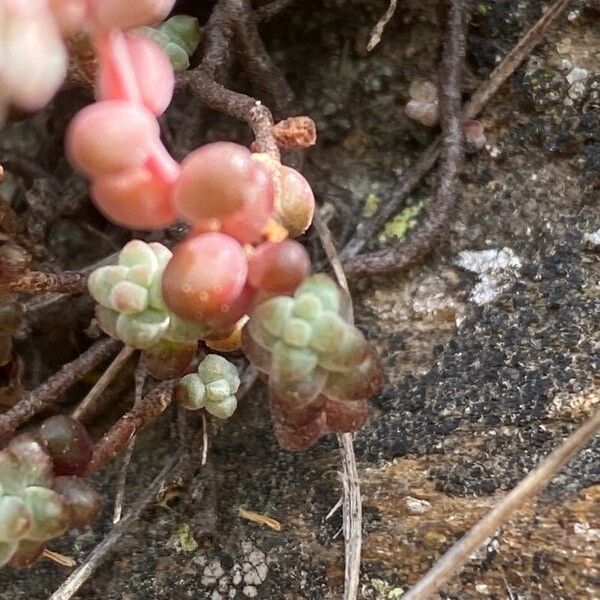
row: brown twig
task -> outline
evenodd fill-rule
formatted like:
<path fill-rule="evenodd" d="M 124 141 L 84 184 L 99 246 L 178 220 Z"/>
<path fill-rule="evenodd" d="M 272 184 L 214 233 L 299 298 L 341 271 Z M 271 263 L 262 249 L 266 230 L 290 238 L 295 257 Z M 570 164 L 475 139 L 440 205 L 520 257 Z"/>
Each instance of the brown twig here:
<path fill-rule="evenodd" d="M 388 202 L 381 204 L 372 218 L 361 227 L 340 254 L 343 263 L 349 276 L 356 276 L 354 269 L 360 269 L 360 263 L 367 262 L 376 270 L 382 272 L 378 267 L 378 261 L 382 260 L 386 266 L 395 268 L 400 263 L 405 267 L 413 264 L 423 257 L 434 238 L 429 237 L 430 229 L 419 235 L 420 225 L 403 241 L 399 247 L 365 254 L 358 258 L 354 259 L 368 242 L 402 206 L 402 204 L 427 172 L 434 166 L 440 154 L 441 138 L 437 137 L 427 148 L 419 158 L 395 185 Z M 464 117 L 475 118 L 489 100 L 542 39 L 547 30 L 566 8 L 571 0 L 557 0 L 527 32 L 474 94 L 465 108 Z M 394 260 L 386 260 L 386 253 L 393 253 Z M 426 228 L 428 223 L 422 222 Z"/>
<path fill-rule="evenodd" d="M 54 404 L 63 393 L 86 374 L 120 348 L 121 342 L 107 337 L 96 342 L 76 359 L 66 364 L 55 374 L 33 391 L 28 392 L 19 403 L 0 416 L 0 438 L 15 431 L 15 429 L 35 415 Z"/>
<path fill-rule="evenodd" d="M 86 473 L 90 475 L 96 472 L 115 457 L 138 431 L 157 417 L 168 407 L 172 400 L 175 381 L 171 380 L 158 385 L 127 413 L 121 417 L 101 439 L 95 445 L 94 452 Z"/>
<path fill-rule="evenodd" d="M 238 56 L 244 70 L 253 86 L 265 100 L 277 115 L 289 114 L 291 105 L 294 95 L 286 80 L 273 62 L 265 47 L 258 30 L 251 0 L 229 0 L 227 4 L 236 41 L 240 49 Z"/>
<path fill-rule="evenodd" d="M 408 233 L 406 248 L 391 248 L 361 257 L 344 265 L 348 274 L 355 277 L 382 272 L 402 270 L 427 253 L 433 241 L 440 236 L 447 219 L 455 203 L 458 184 L 458 175 L 463 155 L 463 138 L 461 121 L 461 89 L 463 65 L 466 51 L 464 0 L 453 0 L 449 13 L 447 30 L 440 72 L 439 97 L 440 111 L 440 123 L 442 131 L 440 176 L 436 198 L 427 208 L 427 212 L 416 231 Z"/>
<path fill-rule="evenodd" d="M 81 402 L 71 414 L 72 418 L 79 420 L 85 420 L 90 413 L 94 413 L 96 410 L 97 401 L 106 388 L 120 371 L 133 353 L 135 349 L 129 346 L 124 346 L 96 383 Z"/>
<path fill-rule="evenodd" d="M 133 454 L 136 438 L 134 434 L 129 441 L 123 458 L 121 468 L 117 480 L 115 500 L 113 514 L 113 523 L 117 523 L 121 519 L 122 509 L 129 467 Z M 135 373 L 135 383 L 134 408 L 138 407 L 142 400 L 143 390 L 147 375 L 147 370 L 142 364 L 138 364 Z"/>
<path fill-rule="evenodd" d="M 509 519 L 524 502 L 545 488 L 561 468 L 565 466 L 600 430 L 600 411 L 597 411 L 594 415 L 570 436 L 532 471 L 463 537 L 443 555 L 427 573 L 408 593 L 403 596 L 403 600 L 425 600 L 434 596 L 453 575 L 457 574 L 472 554 Z"/>
<path fill-rule="evenodd" d="M 204 55 L 203 59 L 198 67 L 180 74 L 177 85 L 184 87 L 211 108 L 248 123 L 254 133 L 257 150 L 279 158 L 279 150 L 272 134 L 274 121 L 270 110 L 259 101 L 249 96 L 228 89 L 217 80 L 222 77 L 223 68 L 228 64 L 233 32 L 234 17 L 239 13 L 238 0 L 220 0 L 214 9 L 205 28 Z"/>
<path fill-rule="evenodd" d="M 384 29 L 395 13 L 397 6 L 397 0 L 390 0 L 388 8 L 374 27 L 371 33 L 367 46 L 367 51 L 370 52 L 378 45 L 381 39 Z"/>
<path fill-rule="evenodd" d="M 87 274 L 79 271 L 66 271 L 59 273 L 49 273 L 37 271 L 29 271 L 12 282 L 0 284 L 0 291 L 16 293 L 21 293 L 38 294 L 52 292 L 56 292 L 64 294 L 76 294 L 86 291 L 87 279 Z"/>
<path fill-rule="evenodd" d="M 184 458 L 181 453 L 178 453 L 170 459 L 158 475 L 125 515 L 111 530 L 101 543 L 97 545 L 85 560 L 52 595 L 48 600 L 68 600 L 73 597 L 84 583 L 90 577 L 127 530 L 139 517 L 144 510 L 150 505 L 163 486 L 180 467 L 181 463 Z"/>

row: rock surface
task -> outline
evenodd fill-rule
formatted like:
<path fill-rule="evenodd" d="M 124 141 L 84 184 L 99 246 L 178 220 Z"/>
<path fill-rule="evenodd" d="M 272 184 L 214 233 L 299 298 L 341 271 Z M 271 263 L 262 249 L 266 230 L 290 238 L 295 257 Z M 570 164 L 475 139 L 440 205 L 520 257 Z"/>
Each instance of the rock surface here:
<path fill-rule="evenodd" d="M 588 237 L 599 230 L 598 192 L 600 168 L 600 64 L 597 2 L 574 2 L 570 10 L 480 116 L 489 145 L 466 160 L 461 201 L 450 223 L 447 239 L 426 263 L 403 275 L 361 282 L 356 291 L 357 323 L 378 346 L 390 381 L 374 403 L 376 415 L 355 438 L 364 498 L 364 559 L 361 587 L 362 598 L 394 600 L 423 574 L 436 558 L 597 407 L 600 390 L 600 256 Z M 209 462 L 192 484 L 175 485 L 135 524 L 80 593 L 79 598 L 108 600 L 266 598 L 293 600 L 341 598 L 344 570 L 340 511 L 325 519 L 340 497 L 340 462 L 334 440 L 325 441 L 305 454 L 289 454 L 278 449 L 271 433 L 261 386 L 256 386 L 225 426 L 210 429 Z M 417 155 L 434 133 L 408 120 L 401 111 L 412 79 L 432 76 L 437 52 L 439 15 L 434 1 L 404 1 L 372 56 L 363 51 L 370 29 L 388 4 L 382 1 L 326 0 L 290 9 L 264 28 L 267 44 L 297 93 L 300 111 L 315 117 L 321 137 L 305 168 L 338 235 L 350 234 L 369 194 L 384 202 L 394 180 Z M 575 458 L 538 500 L 530 503 L 480 551 L 446 589 L 441 598 L 598 599 L 600 531 L 600 442 L 599 438 Z M 543 2 L 475 2 L 470 26 L 468 92 L 474 88 L 539 16 Z M 479 276 L 456 265 L 459 252 L 509 249 L 521 265 L 502 280 L 498 295 L 479 306 L 471 296 Z M 126 503 L 142 492 L 178 441 L 170 438 L 169 413 L 139 438 Z M 10 600 L 45 599 L 69 572 L 45 560 L 26 572 L 0 572 L 0 590 Z M 89 530 L 63 538 L 52 548 L 81 561 L 109 530 L 116 467 L 112 467 L 96 478 L 107 504 L 101 521 Z M 282 525 L 279 532 L 238 516 L 240 507 L 273 517 Z M 434 175 L 426 177 L 408 203 L 427 202 L 435 192 Z"/>

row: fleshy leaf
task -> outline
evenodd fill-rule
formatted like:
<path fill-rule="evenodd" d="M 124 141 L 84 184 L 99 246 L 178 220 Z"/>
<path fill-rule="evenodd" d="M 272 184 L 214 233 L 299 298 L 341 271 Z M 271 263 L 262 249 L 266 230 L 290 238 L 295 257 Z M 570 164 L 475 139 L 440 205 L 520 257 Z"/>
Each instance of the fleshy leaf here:
<path fill-rule="evenodd" d="M 99 304 L 96 306 L 95 315 L 98 324 L 103 331 L 113 338 L 117 338 L 118 337 L 116 329 L 117 321 L 119 314 L 117 311 L 107 308 Z"/>
<path fill-rule="evenodd" d="M 327 427 L 329 431 L 341 433 L 355 431 L 364 425 L 369 415 L 369 407 L 367 401 L 349 401 L 327 400 L 325 406 L 325 410 Z"/>
<path fill-rule="evenodd" d="M 147 243 L 140 240 L 130 240 L 122 249 L 119 254 L 118 264 L 127 267 L 145 266 L 153 273 L 158 270 L 158 260 L 157 256 L 151 247 Z"/>
<path fill-rule="evenodd" d="M 198 410 L 204 407 L 206 403 L 206 391 L 204 383 L 198 374 L 195 373 L 184 376 L 178 383 L 175 394 L 175 399 L 178 404 L 189 410 Z"/>
<path fill-rule="evenodd" d="M 182 376 L 188 368 L 195 355 L 197 347 L 197 342 L 176 342 L 168 340 L 163 337 L 160 341 L 142 352 L 146 367 L 151 375 L 155 378 L 161 380 L 165 380 Z"/>
<path fill-rule="evenodd" d="M 18 540 L 26 535 L 32 527 L 33 521 L 33 515 L 22 499 L 16 496 L 4 496 L 0 498 L 0 541 L 6 542 Z"/>
<path fill-rule="evenodd" d="M 23 498 L 26 504 L 33 515 L 33 523 L 31 528 L 26 537 L 32 540 L 43 541 L 51 539 L 60 535 L 68 528 L 70 515 L 67 506 L 56 492 L 44 487 L 33 486 L 26 488 L 23 494 Z"/>
<path fill-rule="evenodd" d="M 109 299 L 111 307 L 123 314 L 134 314 L 142 312 L 148 307 L 149 301 L 149 294 L 147 289 L 139 284 L 128 281 L 122 281 L 113 286 L 109 295 Z"/>
<path fill-rule="evenodd" d="M 379 391 L 383 381 L 383 373 L 378 356 L 375 351 L 371 348 L 362 363 L 358 366 L 345 373 L 330 373 L 327 379 L 327 382 L 323 392 L 331 400 L 349 401 L 366 400 Z"/>
<path fill-rule="evenodd" d="M 217 402 L 207 402 L 205 410 L 217 418 L 224 419 L 231 417 L 237 407 L 237 398 L 233 395 L 231 395 Z"/>
<path fill-rule="evenodd" d="M 168 328 L 170 319 L 168 315 L 152 309 L 149 309 L 143 312 L 133 315 L 120 314 L 116 322 L 116 329 L 117 337 L 127 344 L 135 348 L 142 349 L 148 348 L 158 342 L 161 337 Z"/>
<path fill-rule="evenodd" d="M 10 451 L 21 463 L 23 472 L 26 478 L 26 485 L 50 485 L 53 479 L 53 468 L 52 461 L 46 450 L 42 444 L 30 434 L 26 433 L 18 436 L 11 441 L 8 447 Z"/>
<path fill-rule="evenodd" d="M 319 417 L 307 424 L 300 427 L 293 427 L 274 420 L 273 424 L 275 437 L 282 448 L 289 451 L 300 451 L 305 450 L 314 445 L 323 434 L 326 426 L 324 413 L 321 413 Z"/>
<path fill-rule="evenodd" d="M 317 356 L 313 351 L 307 348 L 296 348 L 278 340 L 273 347 L 272 376 L 277 377 L 283 381 L 292 380 L 298 380 L 304 378 L 309 377 L 317 365 Z"/>
<path fill-rule="evenodd" d="M 96 302 L 106 308 L 113 308 L 110 298 L 110 294 L 113 287 L 118 283 L 126 279 L 129 270 L 126 266 L 112 265 L 97 268 L 89 275 L 88 282 L 88 290 Z"/>
<path fill-rule="evenodd" d="M 209 354 L 203 359 L 198 368 L 198 373 L 205 384 L 209 384 L 221 380 L 225 380 L 229 386 L 230 394 L 237 392 L 240 384 L 239 376 L 236 367 L 226 359 L 221 356 L 214 354 Z"/>
<path fill-rule="evenodd" d="M 254 341 L 248 330 L 247 325 L 242 331 L 242 350 L 250 362 L 260 371 L 267 373 L 271 372 L 272 364 L 272 354 Z"/>

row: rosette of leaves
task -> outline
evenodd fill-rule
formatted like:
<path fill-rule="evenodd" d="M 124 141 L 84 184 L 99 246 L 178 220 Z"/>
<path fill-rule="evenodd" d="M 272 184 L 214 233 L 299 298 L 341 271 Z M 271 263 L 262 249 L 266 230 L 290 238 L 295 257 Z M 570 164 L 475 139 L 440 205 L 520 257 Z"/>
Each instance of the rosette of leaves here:
<path fill-rule="evenodd" d="M 162 296 L 162 278 L 164 270 L 172 255 L 171 251 L 161 244 L 132 240 L 123 247 L 118 258 L 118 264 L 100 267 L 90 274 L 88 286 L 91 295 L 97 301 L 96 318 L 101 328 L 109 335 L 137 349 L 143 350 L 150 371 L 156 378 L 167 378 L 175 376 L 187 367 L 195 351 L 197 340 L 207 333 L 208 329 L 198 322 L 187 321 L 176 316 L 167 309 Z"/>
<path fill-rule="evenodd" d="M 188 374 L 181 379 L 176 389 L 175 398 L 180 405 L 189 410 L 198 410 L 202 408 L 217 418 L 224 419 L 230 417 L 237 407 L 237 400 L 234 394 L 239 390 L 240 380 L 236 367 L 222 356 L 214 354 L 209 354 L 201 361 L 196 373 Z"/>
<path fill-rule="evenodd" d="M 21 567 L 32 563 L 42 554 L 46 543 L 72 527 L 82 527 L 92 522 L 98 516 L 101 506 L 99 495 L 81 479 L 75 476 L 55 476 L 61 472 L 78 472 L 89 456 L 80 430 L 82 426 L 67 417 L 56 417 L 47 422 L 46 433 L 43 424 L 39 435 L 23 434 L 13 439 L 6 448 L 0 452 L 0 566 L 7 565 Z M 58 469 L 53 459 L 56 455 L 63 461 L 63 467 Z M 64 465 L 68 456 L 74 460 L 66 470 Z M 44 435 L 53 445 L 47 446 Z"/>
<path fill-rule="evenodd" d="M 367 399 L 380 389 L 382 373 L 378 357 L 362 333 L 350 321 L 351 313 L 349 297 L 328 277 L 318 273 L 310 277 L 296 290 L 293 297 L 279 296 L 271 298 L 255 307 L 243 332 L 242 348 L 251 362 L 268 377 L 269 401 L 276 436 L 282 447 L 291 450 L 304 449 L 314 444 L 321 435 L 330 432 L 347 432 L 356 430 L 364 423 L 368 415 Z"/>
<path fill-rule="evenodd" d="M 161 46 L 169 58 L 175 71 L 181 71 L 185 70 L 189 67 L 191 55 L 195 52 L 200 40 L 200 27 L 197 19 L 187 15 L 176 15 L 156 27 L 142 27 L 137 30 L 151 39 Z"/>

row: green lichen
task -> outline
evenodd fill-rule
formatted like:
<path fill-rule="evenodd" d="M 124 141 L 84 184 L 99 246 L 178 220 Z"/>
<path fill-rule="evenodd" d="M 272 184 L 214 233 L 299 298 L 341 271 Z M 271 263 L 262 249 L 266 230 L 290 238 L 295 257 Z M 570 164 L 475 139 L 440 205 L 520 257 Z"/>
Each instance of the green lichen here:
<path fill-rule="evenodd" d="M 371 579 L 371 584 L 373 588 L 378 595 L 378 600 L 396 600 L 400 598 L 404 594 L 404 590 L 402 588 L 393 586 L 389 583 L 383 580 L 379 579 Z"/>
<path fill-rule="evenodd" d="M 362 214 L 363 217 L 368 218 L 372 217 L 375 213 L 382 199 L 371 192 L 366 199 Z"/>
<path fill-rule="evenodd" d="M 378 239 L 382 242 L 395 238 L 399 240 L 403 238 L 409 230 L 413 228 L 417 223 L 417 218 L 425 203 L 421 201 L 407 207 L 395 217 L 386 223 L 384 230 L 380 235 Z"/>
<path fill-rule="evenodd" d="M 171 538 L 173 546 L 178 552 L 194 552 L 199 546 L 192 533 L 190 527 L 187 523 L 183 523 Z"/>

